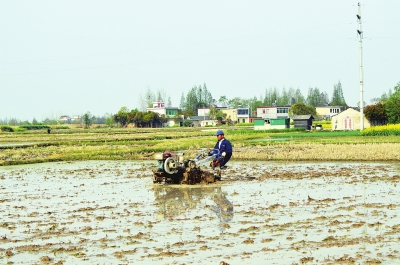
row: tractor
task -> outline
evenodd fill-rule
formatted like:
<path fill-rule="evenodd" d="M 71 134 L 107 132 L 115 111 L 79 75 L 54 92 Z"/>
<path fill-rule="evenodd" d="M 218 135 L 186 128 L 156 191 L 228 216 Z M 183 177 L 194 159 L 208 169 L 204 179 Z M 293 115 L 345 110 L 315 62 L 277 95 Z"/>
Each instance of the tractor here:
<path fill-rule="evenodd" d="M 153 168 L 153 183 L 189 184 L 208 183 L 212 183 L 221 180 L 221 172 L 220 167 L 208 169 L 205 167 L 200 168 L 204 164 L 208 162 L 222 157 L 218 150 L 214 150 L 206 152 L 202 152 L 193 159 L 185 159 L 184 153 L 177 153 L 169 152 L 157 153 L 154 157 L 157 162 L 157 167 Z"/>

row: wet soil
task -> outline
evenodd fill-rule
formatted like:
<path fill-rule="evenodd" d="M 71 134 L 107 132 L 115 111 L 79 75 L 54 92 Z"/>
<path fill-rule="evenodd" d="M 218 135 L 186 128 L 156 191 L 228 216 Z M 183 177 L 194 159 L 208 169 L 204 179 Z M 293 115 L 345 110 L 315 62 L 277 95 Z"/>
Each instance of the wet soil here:
<path fill-rule="evenodd" d="M 232 163 L 222 174 L 222 181 L 206 185 L 169 185 L 153 184 L 151 168 L 155 162 L 84 161 L 0 167 L 0 263 L 5 264 L 349 264 L 400 264 L 400 169 L 398 163 L 290 163 L 264 162 Z"/>

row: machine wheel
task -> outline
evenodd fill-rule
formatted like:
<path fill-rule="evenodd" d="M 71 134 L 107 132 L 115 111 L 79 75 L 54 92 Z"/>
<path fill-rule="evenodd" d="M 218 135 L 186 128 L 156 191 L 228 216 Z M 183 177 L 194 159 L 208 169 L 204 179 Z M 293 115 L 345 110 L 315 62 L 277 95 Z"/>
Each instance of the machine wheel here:
<path fill-rule="evenodd" d="M 177 172 L 176 168 L 176 164 L 175 160 L 171 157 L 170 157 L 166 159 L 164 163 L 164 168 L 165 172 L 169 174 L 173 174 Z"/>
<path fill-rule="evenodd" d="M 193 161 L 188 161 L 188 167 L 191 168 L 195 168 L 196 166 L 195 162 Z"/>

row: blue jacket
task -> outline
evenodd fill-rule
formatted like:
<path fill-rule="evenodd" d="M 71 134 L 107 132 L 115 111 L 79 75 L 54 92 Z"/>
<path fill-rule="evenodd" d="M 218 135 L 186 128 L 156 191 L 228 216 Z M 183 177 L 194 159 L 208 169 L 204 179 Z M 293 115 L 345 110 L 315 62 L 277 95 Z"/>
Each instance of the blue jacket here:
<path fill-rule="evenodd" d="M 233 153 L 231 142 L 224 138 L 222 141 L 221 145 L 219 145 L 219 141 L 218 140 L 214 148 L 214 149 L 219 150 L 219 154 L 222 154 L 224 151 L 226 154 L 224 158 L 221 162 L 221 166 L 224 166 L 230 159 L 232 155 L 232 151 Z"/>

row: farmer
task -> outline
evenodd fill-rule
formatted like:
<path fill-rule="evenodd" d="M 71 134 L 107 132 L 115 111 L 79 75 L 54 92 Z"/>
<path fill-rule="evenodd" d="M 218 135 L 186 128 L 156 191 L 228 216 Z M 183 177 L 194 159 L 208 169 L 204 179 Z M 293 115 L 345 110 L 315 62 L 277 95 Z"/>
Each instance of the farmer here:
<path fill-rule="evenodd" d="M 226 164 L 230 159 L 232 155 L 232 147 L 231 142 L 224 138 L 224 132 L 221 130 L 217 130 L 216 135 L 218 140 L 214 148 L 214 152 L 218 152 L 218 154 L 221 154 L 221 157 L 216 157 L 210 165 L 213 169 L 214 168 L 219 166 L 221 170 L 226 168 Z M 209 154 L 210 155 L 214 154 L 212 150 Z"/>

